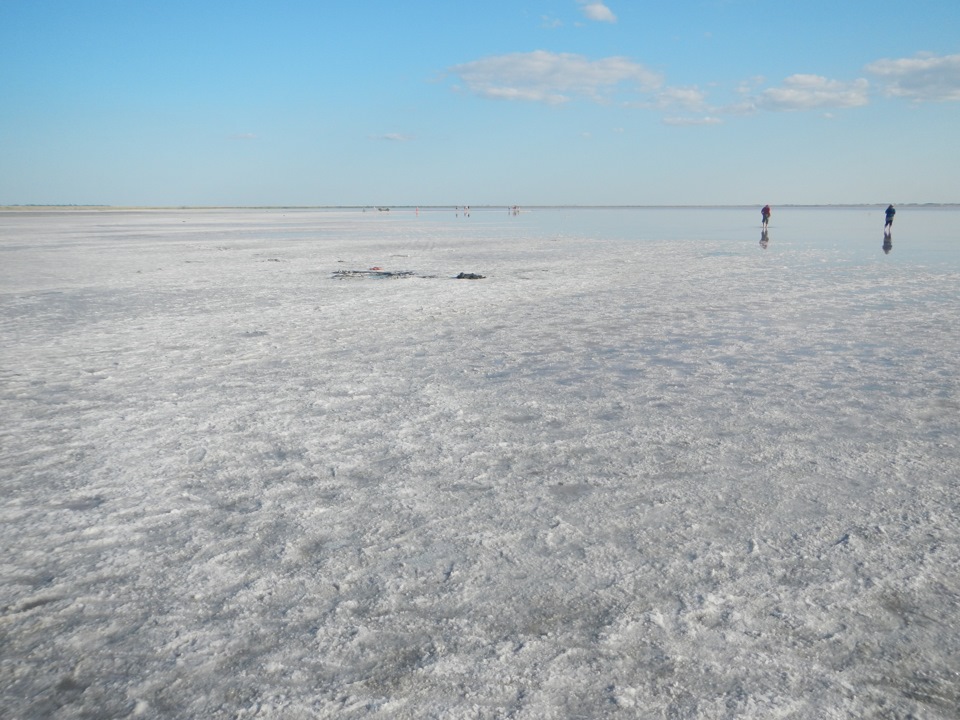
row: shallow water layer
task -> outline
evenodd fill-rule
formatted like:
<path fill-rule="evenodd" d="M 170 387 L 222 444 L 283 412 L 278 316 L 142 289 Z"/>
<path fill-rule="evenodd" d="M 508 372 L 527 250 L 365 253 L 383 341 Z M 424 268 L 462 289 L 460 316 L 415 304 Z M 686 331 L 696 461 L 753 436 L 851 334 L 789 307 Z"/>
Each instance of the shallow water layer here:
<path fill-rule="evenodd" d="M 960 700 L 960 499 L 958 495 L 960 262 L 957 209 L 901 208 L 886 244 L 882 208 L 775 208 L 768 236 L 761 238 L 759 209 L 532 210 L 528 212 L 245 210 L 0 212 L 0 338 L 2 342 L 0 559 L 0 699 L 12 717 L 512 718 L 621 717 L 954 717 Z"/>

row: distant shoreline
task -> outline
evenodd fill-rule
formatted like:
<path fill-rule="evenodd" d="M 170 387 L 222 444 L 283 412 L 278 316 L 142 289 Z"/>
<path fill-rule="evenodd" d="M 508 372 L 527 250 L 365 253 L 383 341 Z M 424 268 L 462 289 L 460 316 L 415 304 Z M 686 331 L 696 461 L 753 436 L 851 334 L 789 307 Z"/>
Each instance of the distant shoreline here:
<path fill-rule="evenodd" d="M 0 205 L 0 212 L 40 211 L 181 211 L 246 210 L 304 210 L 385 212 L 390 210 L 407 211 L 421 210 L 426 211 L 448 210 L 455 211 L 463 207 L 455 205 L 302 205 L 226 206 L 138 206 L 92 205 Z M 690 209 L 753 209 L 755 205 L 736 204 L 732 205 L 520 205 L 520 210 L 634 210 L 667 209 L 679 210 Z M 888 202 L 876 203 L 822 204 L 782 204 L 774 206 L 783 209 L 840 209 L 885 207 Z M 898 203 L 896 207 L 930 209 L 960 207 L 959 203 Z M 470 211 L 502 211 L 513 207 L 508 205 L 469 205 Z"/>

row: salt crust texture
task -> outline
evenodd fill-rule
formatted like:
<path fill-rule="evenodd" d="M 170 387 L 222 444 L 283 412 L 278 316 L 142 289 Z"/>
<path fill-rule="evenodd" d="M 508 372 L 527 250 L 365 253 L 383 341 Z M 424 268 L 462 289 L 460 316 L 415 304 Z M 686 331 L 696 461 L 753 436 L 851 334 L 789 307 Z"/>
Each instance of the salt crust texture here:
<path fill-rule="evenodd" d="M 960 261 L 953 240 L 960 212 L 900 209 L 891 254 L 881 252 L 881 210 L 775 210 L 767 249 L 759 247 L 759 212 L 720 210 L 475 212 L 221 211 L 0 212 L 0 484 L 0 705 L 8 718 L 956 718 L 960 704 L 960 380 Z M 461 271 L 485 276 L 470 283 L 453 279 Z"/>

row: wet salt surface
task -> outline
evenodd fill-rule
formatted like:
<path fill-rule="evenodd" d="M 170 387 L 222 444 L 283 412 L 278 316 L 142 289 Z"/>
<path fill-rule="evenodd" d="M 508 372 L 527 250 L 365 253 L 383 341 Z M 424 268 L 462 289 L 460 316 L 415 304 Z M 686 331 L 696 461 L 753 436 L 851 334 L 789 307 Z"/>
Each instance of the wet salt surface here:
<path fill-rule="evenodd" d="M 882 208 L 774 209 L 766 250 L 760 246 L 759 210 L 538 210 L 512 217 L 504 211 L 367 213 L 316 210 L 0 212 L 1 414 L 0 704 L 14 718 L 126 717 L 297 718 L 955 717 L 960 703 L 960 498 L 958 494 L 960 262 L 957 209 L 899 209 L 890 254 L 883 253 Z M 336 275 L 375 267 L 394 275 Z M 483 280 L 454 280 L 459 272 L 482 274 Z"/>

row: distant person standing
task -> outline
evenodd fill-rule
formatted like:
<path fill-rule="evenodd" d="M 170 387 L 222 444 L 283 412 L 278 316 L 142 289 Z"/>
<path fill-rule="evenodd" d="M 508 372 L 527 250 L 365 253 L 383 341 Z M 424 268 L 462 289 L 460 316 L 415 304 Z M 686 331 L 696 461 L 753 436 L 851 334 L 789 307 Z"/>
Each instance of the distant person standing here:
<path fill-rule="evenodd" d="M 769 220 L 771 213 L 771 209 L 769 205 L 765 205 L 761 210 L 762 220 L 762 226 L 765 230 L 768 226 Z"/>
<path fill-rule="evenodd" d="M 892 225 L 896 211 L 892 205 L 888 205 L 888 207 L 885 212 L 885 222 L 884 231 L 888 234 L 892 232 Z"/>

